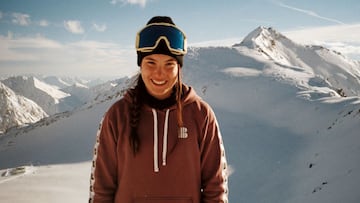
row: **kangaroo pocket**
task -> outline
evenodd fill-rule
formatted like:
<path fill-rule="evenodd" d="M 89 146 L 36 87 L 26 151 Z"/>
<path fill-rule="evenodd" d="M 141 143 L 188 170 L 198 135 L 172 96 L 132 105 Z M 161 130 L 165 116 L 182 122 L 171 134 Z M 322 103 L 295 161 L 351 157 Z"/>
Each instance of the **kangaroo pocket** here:
<path fill-rule="evenodd" d="M 134 203 L 193 203 L 192 198 L 188 197 L 139 197 L 135 199 Z"/>

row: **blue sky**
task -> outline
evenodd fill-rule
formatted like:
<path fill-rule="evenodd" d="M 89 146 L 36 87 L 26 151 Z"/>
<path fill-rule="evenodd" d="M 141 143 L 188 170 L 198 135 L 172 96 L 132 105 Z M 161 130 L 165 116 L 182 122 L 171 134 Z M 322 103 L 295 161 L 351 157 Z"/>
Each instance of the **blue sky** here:
<path fill-rule="evenodd" d="M 1 0 L 0 5 L 0 76 L 15 74 L 25 74 L 29 73 L 55 75 L 90 75 L 105 76 L 110 75 L 121 76 L 137 71 L 134 44 L 136 32 L 154 15 L 167 15 L 172 17 L 176 24 L 186 32 L 190 46 L 209 44 L 222 45 L 230 45 L 239 41 L 258 26 L 272 27 L 289 37 L 301 43 L 317 43 L 337 49 L 352 58 L 360 59 L 360 16 L 360 3 L 355 0 L 336 1 L 332 0 L 319 0 L 315 1 L 305 0 L 286 1 L 262 0 L 247 1 L 239 0 L 176 1 L 168 0 L 77 0 L 73 1 L 41 0 Z"/>

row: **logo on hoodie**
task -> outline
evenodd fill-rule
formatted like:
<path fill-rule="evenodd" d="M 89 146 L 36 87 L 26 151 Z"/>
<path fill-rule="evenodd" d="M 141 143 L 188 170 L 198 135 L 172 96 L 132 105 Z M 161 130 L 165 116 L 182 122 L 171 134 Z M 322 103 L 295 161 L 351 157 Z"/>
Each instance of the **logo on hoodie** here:
<path fill-rule="evenodd" d="M 178 138 L 186 139 L 188 136 L 188 129 L 185 127 L 180 127 L 179 129 Z"/>

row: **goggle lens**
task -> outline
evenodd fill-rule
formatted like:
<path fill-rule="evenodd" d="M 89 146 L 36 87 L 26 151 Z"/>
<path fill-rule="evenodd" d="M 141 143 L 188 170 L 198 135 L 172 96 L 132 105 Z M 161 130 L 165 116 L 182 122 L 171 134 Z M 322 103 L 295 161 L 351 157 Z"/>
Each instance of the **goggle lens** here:
<path fill-rule="evenodd" d="M 137 51 L 145 52 L 149 52 L 155 49 L 161 39 L 165 40 L 169 49 L 173 53 L 178 55 L 186 53 L 186 36 L 181 30 L 174 26 L 170 24 L 150 24 L 138 32 L 137 37 L 136 47 Z"/>

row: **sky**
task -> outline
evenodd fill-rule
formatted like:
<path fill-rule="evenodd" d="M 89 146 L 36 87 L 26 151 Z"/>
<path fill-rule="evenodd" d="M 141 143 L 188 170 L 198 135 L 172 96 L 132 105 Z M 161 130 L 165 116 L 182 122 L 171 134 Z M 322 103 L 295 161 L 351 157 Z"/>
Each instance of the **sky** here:
<path fill-rule="evenodd" d="M 236 0 L 221 1 L 217 0 L 197 1 L 185 0 L 181 1 L 161 0 L 84 0 L 68 1 L 46 0 L 1 0 L 0 5 L 0 78 L 20 74 L 65 75 L 100 77 L 119 77 L 136 73 L 139 69 L 136 64 L 135 37 L 137 31 L 143 27 L 150 18 L 156 15 L 164 15 L 172 17 L 173 21 L 187 34 L 189 46 L 230 46 L 241 41 L 246 35 L 259 26 L 272 27 L 288 37 L 299 43 L 321 45 L 339 51 L 351 59 L 360 60 L 360 5 L 357 0 L 319 0 L 315 1 L 305 0 L 284 0 L 280 1 L 272 0 L 256 0 L 252 1 Z"/>

